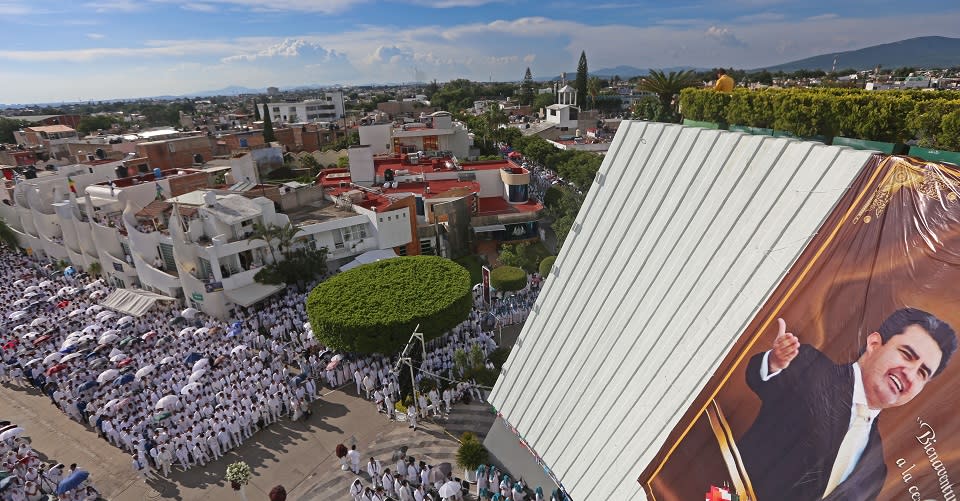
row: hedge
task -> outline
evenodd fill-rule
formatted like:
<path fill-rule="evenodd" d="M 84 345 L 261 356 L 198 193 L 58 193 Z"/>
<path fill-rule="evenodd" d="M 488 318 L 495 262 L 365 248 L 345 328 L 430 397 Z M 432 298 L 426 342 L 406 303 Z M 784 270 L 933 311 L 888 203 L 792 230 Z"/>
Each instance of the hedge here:
<path fill-rule="evenodd" d="M 490 282 L 492 287 L 499 291 L 517 291 L 522 289 L 526 286 L 527 280 L 527 276 L 526 271 L 520 268 L 509 266 L 501 266 L 492 270 L 490 276 Z"/>
<path fill-rule="evenodd" d="M 545 258 L 540 262 L 538 271 L 541 276 L 541 278 L 546 279 L 549 275 L 552 268 L 556 260 L 556 256 L 550 256 Z"/>
<path fill-rule="evenodd" d="M 435 339 L 467 318 L 471 309 L 472 296 L 469 272 L 459 264 L 441 257 L 431 256 L 410 256 L 394 258 L 360 266 L 337 275 L 323 282 L 311 291 L 307 299 L 307 311 L 315 337 L 324 345 L 335 350 L 363 353 L 392 353 L 402 348 L 418 323 L 426 340 Z"/>
<path fill-rule="evenodd" d="M 681 108 L 686 119 L 786 131 L 799 137 L 838 136 L 892 143 L 903 143 L 915 139 L 922 146 L 960 152 L 960 92 L 950 91 L 929 92 L 917 91 L 869 91 L 861 89 L 806 88 L 749 90 L 740 88 L 731 93 L 720 93 L 707 89 L 687 88 L 681 92 Z"/>

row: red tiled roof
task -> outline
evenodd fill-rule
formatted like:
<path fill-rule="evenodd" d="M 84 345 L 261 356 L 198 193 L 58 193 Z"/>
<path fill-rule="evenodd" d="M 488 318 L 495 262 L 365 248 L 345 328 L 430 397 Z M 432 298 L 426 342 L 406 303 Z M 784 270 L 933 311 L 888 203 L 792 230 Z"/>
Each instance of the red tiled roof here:
<path fill-rule="evenodd" d="M 533 200 L 531 200 L 523 204 L 511 204 L 501 197 L 485 197 L 479 199 L 479 215 L 494 215 L 509 214 L 527 212 L 536 212 L 543 209 L 543 205 Z"/>

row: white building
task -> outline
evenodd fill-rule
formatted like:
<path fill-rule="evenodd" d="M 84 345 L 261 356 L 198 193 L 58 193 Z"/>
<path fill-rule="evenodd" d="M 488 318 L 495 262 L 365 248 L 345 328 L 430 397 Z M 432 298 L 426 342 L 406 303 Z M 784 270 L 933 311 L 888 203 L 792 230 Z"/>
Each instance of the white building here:
<path fill-rule="evenodd" d="M 267 104 L 257 104 L 262 118 L 264 114 L 264 106 L 268 107 L 271 120 L 275 123 L 283 124 L 311 122 L 336 122 L 344 117 L 344 99 L 342 91 L 327 91 L 319 98 L 306 100 L 302 102 L 271 102 Z"/>
<path fill-rule="evenodd" d="M 466 126 L 458 121 L 454 121 L 451 114 L 445 111 L 439 111 L 426 115 L 421 115 L 417 121 L 400 125 L 388 124 L 379 124 L 359 127 L 360 144 L 370 146 L 373 155 L 412 153 L 420 151 L 448 151 L 458 158 L 466 158 L 472 145 L 472 139 Z"/>
<path fill-rule="evenodd" d="M 363 203 L 341 204 L 326 198 L 321 186 L 303 185 L 280 190 L 277 205 L 292 208 L 285 213 L 277 212 L 274 201 L 253 191 L 250 197 L 240 192 L 195 190 L 170 198 L 174 190 L 206 178 L 204 171 L 172 170 L 156 180 L 152 174 L 115 180 L 115 172 L 122 162 L 106 162 L 95 165 L 79 164 L 14 184 L 9 181 L 0 213 L 16 233 L 22 247 L 42 258 L 65 261 L 87 271 L 94 262 L 99 263 L 103 277 L 114 287 L 144 289 L 174 298 L 220 318 L 229 318 L 235 306 L 249 306 L 282 289 L 282 285 L 260 285 L 253 278 L 263 266 L 281 258 L 275 242 L 272 250 L 264 240 L 251 238 L 255 224 L 282 226 L 291 223 L 300 229 L 293 239 L 294 246 L 326 247 L 331 270 L 370 250 L 390 250 L 412 243 L 416 230 L 416 204 L 396 202 L 405 196 L 362 195 Z M 78 195 L 70 191 L 69 177 Z"/>

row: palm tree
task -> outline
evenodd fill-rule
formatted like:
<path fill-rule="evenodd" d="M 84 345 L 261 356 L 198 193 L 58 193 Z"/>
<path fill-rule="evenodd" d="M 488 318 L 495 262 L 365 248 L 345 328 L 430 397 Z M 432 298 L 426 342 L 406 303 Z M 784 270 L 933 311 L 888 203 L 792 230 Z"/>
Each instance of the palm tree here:
<path fill-rule="evenodd" d="M 102 269 L 101 264 L 97 261 L 93 261 L 88 267 L 88 273 L 93 276 L 99 277 L 102 273 Z"/>
<path fill-rule="evenodd" d="M 591 99 L 592 106 L 593 110 L 597 108 L 597 97 L 599 94 L 601 89 L 600 86 L 600 79 L 597 77 L 591 77 L 587 83 L 587 92 Z"/>
<path fill-rule="evenodd" d="M 279 231 L 281 228 L 271 223 L 266 225 L 255 222 L 252 228 L 253 230 L 249 238 L 252 240 L 261 240 L 266 241 L 273 263 L 277 262 L 272 242 L 279 237 Z"/>
<path fill-rule="evenodd" d="M 672 122 L 678 118 L 676 103 L 674 101 L 674 96 L 678 96 L 682 89 L 699 85 L 700 83 L 696 77 L 695 72 L 691 70 L 681 71 L 680 72 L 672 71 L 667 74 L 661 71 L 651 69 L 648 76 L 642 79 L 638 86 L 638 90 L 643 91 L 651 92 L 657 95 L 663 109 L 669 111 L 669 118 Z"/>
<path fill-rule="evenodd" d="M 288 222 L 288 223 L 281 227 L 277 227 L 277 234 L 276 236 L 279 241 L 278 249 L 286 258 L 292 247 L 294 237 L 300 232 L 300 227 L 294 225 Z"/>

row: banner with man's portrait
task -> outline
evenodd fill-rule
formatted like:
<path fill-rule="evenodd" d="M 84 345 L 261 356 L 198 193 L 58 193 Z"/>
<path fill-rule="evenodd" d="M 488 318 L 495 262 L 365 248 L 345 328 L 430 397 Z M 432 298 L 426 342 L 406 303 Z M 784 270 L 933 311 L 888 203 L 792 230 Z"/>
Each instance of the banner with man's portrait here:
<path fill-rule="evenodd" d="M 864 169 L 822 227 L 740 337 L 639 480 L 651 501 L 689 501 L 698 499 L 781 500 L 953 500 L 960 488 L 960 372 L 956 333 L 960 319 L 960 168 L 903 157 L 877 155 Z"/>

